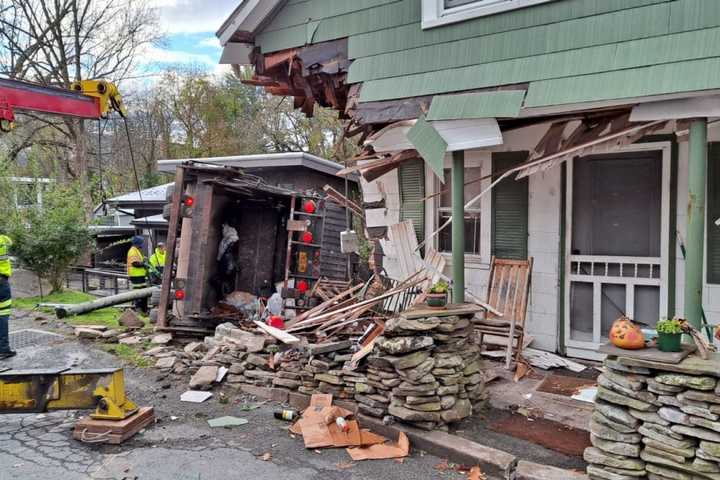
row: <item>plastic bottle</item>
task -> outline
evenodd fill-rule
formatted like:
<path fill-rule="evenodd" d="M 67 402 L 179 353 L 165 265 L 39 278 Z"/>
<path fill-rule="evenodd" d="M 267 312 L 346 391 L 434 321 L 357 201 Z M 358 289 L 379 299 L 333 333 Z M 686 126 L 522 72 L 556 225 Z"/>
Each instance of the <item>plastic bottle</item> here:
<path fill-rule="evenodd" d="M 288 421 L 293 421 L 298 418 L 298 412 L 294 410 L 288 410 L 284 409 L 284 410 L 275 411 L 273 416 L 277 419 Z"/>

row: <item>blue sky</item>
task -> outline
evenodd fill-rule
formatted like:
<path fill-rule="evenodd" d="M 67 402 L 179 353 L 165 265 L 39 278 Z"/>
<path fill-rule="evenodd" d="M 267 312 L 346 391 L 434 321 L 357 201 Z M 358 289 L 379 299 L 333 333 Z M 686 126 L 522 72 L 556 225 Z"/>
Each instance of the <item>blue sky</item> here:
<path fill-rule="evenodd" d="M 158 10 L 161 27 L 166 36 L 166 41 L 161 45 L 148 48 L 144 54 L 140 67 L 141 71 L 154 72 L 179 64 L 185 64 L 203 67 L 212 72 L 220 73 L 229 70 L 227 66 L 218 65 L 221 49 L 215 33 L 222 23 L 241 2 L 241 0 L 152 0 L 151 2 Z"/>

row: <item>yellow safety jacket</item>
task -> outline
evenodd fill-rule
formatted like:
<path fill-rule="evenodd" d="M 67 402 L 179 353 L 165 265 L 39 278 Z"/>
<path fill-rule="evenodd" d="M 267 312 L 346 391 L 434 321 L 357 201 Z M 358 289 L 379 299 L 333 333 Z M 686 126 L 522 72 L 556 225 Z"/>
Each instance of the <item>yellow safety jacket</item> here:
<path fill-rule="evenodd" d="M 144 262 L 144 257 L 140 249 L 139 249 L 133 245 L 128 251 L 127 258 L 127 273 L 129 277 L 146 277 L 147 273 L 145 267 L 137 267 L 133 266 L 133 263 L 138 262 Z"/>
<path fill-rule="evenodd" d="M 10 237 L 4 235 L 0 235 L 0 274 L 5 276 L 10 277 L 12 273 L 12 268 L 9 256 L 9 249 L 13 243 Z"/>
<path fill-rule="evenodd" d="M 158 249 L 155 249 L 154 253 L 151 256 L 149 260 L 150 265 L 160 270 L 165 266 L 166 252 L 162 252 Z"/>

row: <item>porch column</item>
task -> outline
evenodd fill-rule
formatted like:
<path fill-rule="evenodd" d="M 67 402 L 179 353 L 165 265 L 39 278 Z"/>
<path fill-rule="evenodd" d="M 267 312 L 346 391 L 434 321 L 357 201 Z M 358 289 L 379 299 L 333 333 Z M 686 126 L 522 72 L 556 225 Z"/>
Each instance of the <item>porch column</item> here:
<path fill-rule="evenodd" d="M 464 303 L 465 279 L 465 269 L 464 254 L 465 250 L 464 199 L 464 151 L 456 151 L 451 154 L 453 159 L 452 166 L 452 243 L 453 303 Z"/>
<path fill-rule="evenodd" d="M 692 120 L 689 133 L 689 154 L 688 193 L 685 276 L 684 305 L 684 311 L 686 319 L 697 328 L 701 326 L 703 275 L 705 207 L 706 176 L 707 166 L 707 119 L 701 118 Z"/>

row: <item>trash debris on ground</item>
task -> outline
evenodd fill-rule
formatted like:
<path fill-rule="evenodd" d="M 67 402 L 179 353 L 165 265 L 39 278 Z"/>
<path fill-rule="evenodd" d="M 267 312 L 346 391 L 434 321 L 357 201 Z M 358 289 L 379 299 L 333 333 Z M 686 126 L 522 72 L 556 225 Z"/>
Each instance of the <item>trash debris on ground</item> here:
<path fill-rule="evenodd" d="M 197 403 L 201 403 L 207 400 L 213 396 L 213 393 L 205 391 L 198 391 L 190 390 L 182 393 L 180 399 L 182 402 Z"/>
<path fill-rule="evenodd" d="M 212 428 L 227 428 L 231 427 L 244 425 L 250 422 L 246 419 L 232 416 L 226 416 L 207 420 L 208 425 Z"/>
<path fill-rule="evenodd" d="M 384 459 L 404 457 L 409 454 L 409 440 L 402 432 L 397 444 L 387 442 L 387 439 L 368 430 L 362 429 L 352 412 L 332 404 L 333 399 L 332 395 L 324 394 L 314 394 L 311 398 L 310 404 L 302 413 L 300 417 L 290 428 L 290 433 L 303 436 L 304 445 L 308 449 L 333 448 L 345 447 L 353 460 Z"/>

